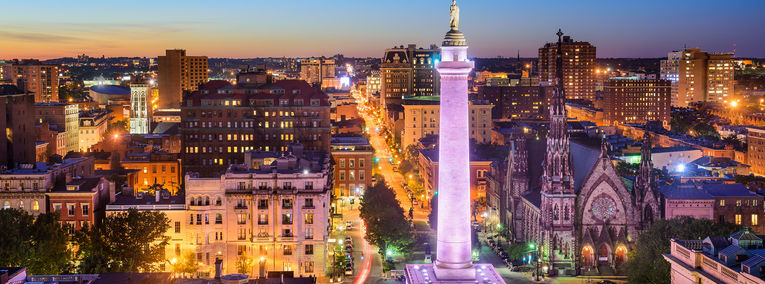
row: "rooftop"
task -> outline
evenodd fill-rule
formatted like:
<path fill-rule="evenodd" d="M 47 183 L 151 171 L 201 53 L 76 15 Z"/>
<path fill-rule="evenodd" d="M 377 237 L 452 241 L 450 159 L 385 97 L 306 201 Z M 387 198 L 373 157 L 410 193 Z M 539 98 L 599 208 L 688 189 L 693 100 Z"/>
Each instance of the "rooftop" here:
<path fill-rule="evenodd" d="M 127 88 L 115 85 L 95 85 L 90 88 L 90 91 L 108 95 L 130 95 L 131 91 Z"/>

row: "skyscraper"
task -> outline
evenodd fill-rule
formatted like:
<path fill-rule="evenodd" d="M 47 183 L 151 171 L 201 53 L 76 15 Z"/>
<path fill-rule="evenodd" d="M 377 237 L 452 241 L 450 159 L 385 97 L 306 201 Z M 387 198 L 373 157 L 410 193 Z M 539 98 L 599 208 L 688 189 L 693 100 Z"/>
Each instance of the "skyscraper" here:
<path fill-rule="evenodd" d="M 712 102 L 727 103 L 734 94 L 734 63 L 732 59 L 732 53 L 724 53 L 714 54 L 702 51 L 698 48 L 688 48 L 681 51 L 675 51 L 668 53 L 668 59 L 661 62 L 661 79 L 672 81 L 672 106 L 685 107 L 694 102 Z"/>
<path fill-rule="evenodd" d="M 6 78 L 10 79 L 11 83 L 20 88 L 21 90 L 34 93 L 36 103 L 41 103 L 58 102 L 58 66 L 50 64 L 43 64 L 38 60 L 24 60 L 12 62 L 9 72 L 5 71 Z"/>
<path fill-rule="evenodd" d="M 582 99 L 594 101 L 595 91 L 595 75 L 596 47 L 587 42 L 581 42 L 573 41 L 570 36 L 564 36 L 561 43 L 548 43 L 539 49 L 539 54 L 538 65 L 540 76 L 540 82 L 548 84 L 555 84 L 557 69 L 556 57 L 558 52 L 557 48 L 561 48 L 562 64 L 563 80 L 562 85 L 565 91 L 566 99 Z"/>
<path fill-rule="evenodd" d="M 173 108 L 179 108 L 184 91 L 196 91 L 200 84 L 207 82 L 208 78 L 208 60 L 206 56 L 186 56 L 186 50 L 175 49 L 173 50 L 166 50 L 166 56 L 158 56 L 158 71 L 159 99 L 158 108 L 162 109 Z"/>

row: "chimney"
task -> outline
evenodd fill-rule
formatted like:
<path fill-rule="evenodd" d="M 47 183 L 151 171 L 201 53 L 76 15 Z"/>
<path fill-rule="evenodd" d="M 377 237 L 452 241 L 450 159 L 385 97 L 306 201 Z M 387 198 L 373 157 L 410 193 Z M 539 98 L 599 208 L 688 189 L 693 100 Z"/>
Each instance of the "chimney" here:
<path fill-rule="evenodd" d="M 223 262 L 221 258 L 217 258 L 215 262 L 215 279 L 219 279 L 221 278 L 222 270 L 222 262 Z"/>
<path fill-rule="evenodd" d="M 155 202 L 158 203 L 159 203 L 160 199 L 160 190 L 155 190 Z"/>

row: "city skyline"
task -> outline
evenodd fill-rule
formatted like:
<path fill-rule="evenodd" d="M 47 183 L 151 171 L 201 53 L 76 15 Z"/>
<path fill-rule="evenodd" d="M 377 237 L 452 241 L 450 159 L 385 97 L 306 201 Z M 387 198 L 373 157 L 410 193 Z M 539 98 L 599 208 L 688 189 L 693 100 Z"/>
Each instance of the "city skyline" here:
<path fill-rule="evenodd" d="M 50 1 L 32 7 L 19 2 L 7 4 L 8 11 L 15 11 L 1 20 L 0 36 L 5 42 L 0 48 L 3 59 L 72 57 L 81 54 L 112 57 L 123 56 L 157 57 L 166 49 L 185 48 L 192 55 L 233 58 L 330 56 L 337 53 L 355 57 L 377 57 L 382 49 L 410 43 L 426 46 L 440 42 L 437 35 L 443 33 L 444 14 L 427 9 L 444 9 L 439 1 L 433 0 L 410 3 L 401 0 L 389 1 L 338 1 L 326 2 L 302 0 L 285 2 L 259 2 L 229 1 L 213 8 L 201 3 L 186 3 L 179 5 L 175 2 L 150 3 L 143 1 L 117 6 L 99 6 L 89 2 L 75 8 L 69 4 Z M 542 3 L 503 1 L 489 4 L 463 1 L 465 25 L 460 29 L 471 36 L 471 57 L 515 57 L 518 51 L 522 57 L 536 57 L 539 46 L 555 40 L 554 33 L 559 27 L 575 40 L 588 41 L 598 47 L 598 57 L 665 57 L 668 51 L 697 46 L 712 52 L 732 52 L 734 48 L 738 57 L 765 57 L 765 41 L 756 12 L 765 8 L 765 3 L 754 1 L 730 2 L 725 10 L 738 12 L 709 16 L 713 9 L 710 1 L 680 1 L 676 2 L 644 1 L 639 6 L 631 2 L 602 4 L 595 1 L 566 2 L 556 1 Z"/>

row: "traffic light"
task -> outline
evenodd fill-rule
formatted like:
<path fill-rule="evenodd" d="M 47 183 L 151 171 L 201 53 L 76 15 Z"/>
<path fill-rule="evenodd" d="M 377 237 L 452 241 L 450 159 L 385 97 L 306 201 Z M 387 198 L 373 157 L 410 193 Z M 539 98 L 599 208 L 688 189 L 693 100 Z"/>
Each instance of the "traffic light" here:
<path fill-rule="evenodd" d="M 436 190 L 435 192 L 434 190 L 434 195 L 437 196 L 438 194 L 438 190 Z"/>
<path fill-rule="evenodd" d="M 375 162 L 379 162 L 380 158 L 379 160 L 379 157 L 375 157 L 374 160 Z"/>

